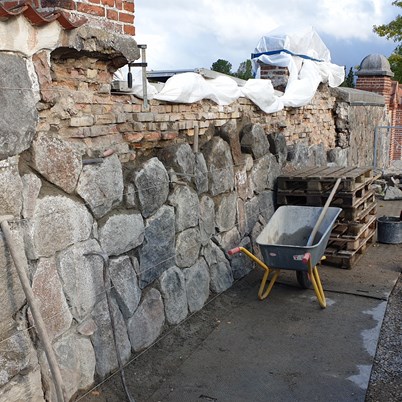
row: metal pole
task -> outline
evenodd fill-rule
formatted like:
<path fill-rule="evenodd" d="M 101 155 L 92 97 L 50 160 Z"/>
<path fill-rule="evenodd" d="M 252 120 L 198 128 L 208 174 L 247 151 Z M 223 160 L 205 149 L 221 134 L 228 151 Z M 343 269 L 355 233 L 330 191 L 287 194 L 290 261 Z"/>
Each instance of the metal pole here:
<path fill-rule="evenodd" d="M 376 170 L 377 166 L 377 150 L 378 132 L 378 127 L 376 127 L 375 130 L 374 146 L 374 150 L 373 165 L 374 170 Z"/>
<path fill-rule="evenodd" d="M 145 44 L 141 44 L 143 45 L 138 45 L 138 48 L 141 49 L 141 53 L 142 73 L 143 96 L 143 106 L 144 110 L 148 110 L 149 106 L 148 104 L 147 89 L 147 85 L 146 64 L 146 51 L 147 45 Z"/>
<path fill-rule="evenodd" d="M 61 374 L 56 357 L 47 333 L 46 327 L 35 299 L 27 274 L 28 269 L 24 253 L 16 248 L 8 222 L 9 220 L 14 218 L 11 216 L 0 217 L 0 223 L 4 236 L 12 257 L 24 292 L 34 320 L 36 330 L 40 340 L 43 345 L 53 379 L 55 383 L 55 388 L 57 396 L 57 401 L 62 402 L 67 401 Z"/>
<path fill-rule="evenodd" d="M 193 151 L 196 155 L 199 151 L 199 126 L 197 125 L 195 125 L 194 128 L 193 146 Z"/>

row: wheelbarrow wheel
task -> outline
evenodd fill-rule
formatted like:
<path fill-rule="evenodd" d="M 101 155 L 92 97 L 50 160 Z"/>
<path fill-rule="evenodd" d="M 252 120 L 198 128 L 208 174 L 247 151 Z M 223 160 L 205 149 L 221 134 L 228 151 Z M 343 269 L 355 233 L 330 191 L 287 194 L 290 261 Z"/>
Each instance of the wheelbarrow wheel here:
<path fill-rule="evenodd" d="M 304 271 L 296 271 L 296 274 L 297 280 L 302 289 L 306 289 L 310 288 L 311 284 L 311 282 L 309 278 L 308 273 Z"/>

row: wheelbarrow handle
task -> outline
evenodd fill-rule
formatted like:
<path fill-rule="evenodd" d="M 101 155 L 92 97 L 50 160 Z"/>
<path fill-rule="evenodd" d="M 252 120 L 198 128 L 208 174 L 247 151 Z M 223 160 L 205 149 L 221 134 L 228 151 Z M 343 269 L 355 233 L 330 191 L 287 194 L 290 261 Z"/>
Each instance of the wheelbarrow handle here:
<path fill-rule="evenodd" d="M 302 259 L 302 262 L 307 265 L 309 260 L 310 260 L 311 256 L 312 255 L 308 252 L 306 253 L 305 253 Z"/>
<path fill-rule="evenodd" d="M 228 251 L 228 255 L 230 255 L 230 256 L 240 252 L 241 251 L 240 247 L 235 247 L 237 248 L 234 248 Z"/>

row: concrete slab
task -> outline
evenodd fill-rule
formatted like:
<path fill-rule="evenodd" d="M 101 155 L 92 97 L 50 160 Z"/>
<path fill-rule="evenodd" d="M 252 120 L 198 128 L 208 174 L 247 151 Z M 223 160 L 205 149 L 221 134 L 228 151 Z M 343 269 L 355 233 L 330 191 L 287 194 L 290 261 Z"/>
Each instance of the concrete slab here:
<path fill-rule="evenodd" d="M 299 289 L 294 271 L 284 272 L 266 300 L 258 301 L 257 294 L 263 270 L 257 268 L 226 292 L 212 299 L 204 309 L 169 331 L 150 349 L 136 356 L 126 370 L 130 390 L 137 402 L 216 401 L 220 402 L 305 401 L 364 402 L 388 297 L 402 270 L 402 246 L 377 244 L 368 249 L 366 255 L 350 270 L 321 266 L 320 271 L 327 297 L 327 309 L 321 309 L 312 290 Z M 118 376 L 114 376 L 97 389 L 95 394 L 88 394 L 82 401 L 121 401 L 126 399 Z M 382 215 L 402 205 L 385 206 Z"/>
<path fill-rule="evenodd" d="M 338 401 L 363 401 L 368 383 L 376 344 L 386 303 L 377 300 L 342 294 L 334 294 L 328 299 L 329 305 L 325 311 L 320 309 L 313 292 L 278 285 L 268 300 L 261 302 L 255 299 L 257 289 L 253 287 L 239 292 L 236 296 L 243 300 L 243 304 L 223 315 L 220 324 L 200 347 L 185 361 L 177 372 L 147 400 L 152 401 L 190 401 L 207 400 L 223 402 L 248 401 L 310 401 L 315 400 Z"/>

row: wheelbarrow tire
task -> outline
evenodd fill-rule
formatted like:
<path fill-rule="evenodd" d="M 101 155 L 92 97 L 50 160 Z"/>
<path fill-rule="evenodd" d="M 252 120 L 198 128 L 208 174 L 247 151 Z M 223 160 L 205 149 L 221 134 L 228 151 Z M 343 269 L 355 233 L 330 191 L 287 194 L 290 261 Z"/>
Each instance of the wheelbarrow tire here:
<path fill-rule="evenodd" d="M 306 289 L 310 288 L 311 286 L 311 282 L 309 278 L 308 273 L 304 271 L 296 271 L 296 274 L 297 280 L 301 288 Z"/>

